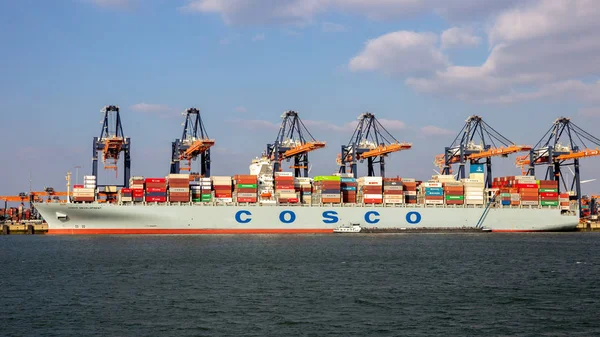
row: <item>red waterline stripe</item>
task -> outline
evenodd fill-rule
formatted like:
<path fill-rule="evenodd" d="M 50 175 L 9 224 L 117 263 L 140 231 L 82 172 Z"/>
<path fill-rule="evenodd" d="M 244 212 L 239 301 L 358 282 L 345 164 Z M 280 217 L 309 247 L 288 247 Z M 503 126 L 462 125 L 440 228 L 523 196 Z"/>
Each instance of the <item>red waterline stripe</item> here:
<path fill-rule="evenodd" d="M 52 235 L 85 235 L 108 234 L 304 234 L 327 233 L 333 233 L 333 229 L 49 229 L 47 234 Z"/>

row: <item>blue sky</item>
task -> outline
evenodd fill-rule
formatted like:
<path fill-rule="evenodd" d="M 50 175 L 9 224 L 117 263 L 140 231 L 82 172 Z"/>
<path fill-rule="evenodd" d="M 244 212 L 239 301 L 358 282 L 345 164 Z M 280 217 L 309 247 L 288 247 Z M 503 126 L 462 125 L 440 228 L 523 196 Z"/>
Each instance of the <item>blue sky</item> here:
<path fill-rule="evenodd" d="M 593 1 L 534 0 L 491 2 L 476 0 L 349 0 L 198 0 L 76 0 L 42 1 L 25 0 L 0 2 L 0 38 L 3 49 L 0 65 L 0 100 L 3 104 L 0 195 L 28 190 L 30 173 L 34 190 L 49 186 L 64 190 L 64 175 L 76 165 L 83 166 L 78 177 L 91 173 L 91 138 L 100 134 L 102 106 L 120 105 L 125 134 L 132 138 L 132 174 L 161 177 L 168 173 L 171 141 L 181 135 L 184 109 L 194 106 L 201 109 L 209 135 L 216 140 L 213 157 L 213 176 L 246 173 L 249 161 L 275 139 L 282 112 L 296 109 L 317 140 L 327 141 L 327 147 L 312 154 L 312 175 L 336 172 L 335 158 L 341 144 L 348 143 L 356 117 L 367 110 L 376 114 L 398 140 L 413 143 L 413 149 L 390 156 L 386 174 L 425 179 L 434 174 L 433 157 L 454 139 L 468 115 L 477 114 L 515 143 L 535 145 L 558 116 L 570 116 L 573 122 L 599 137 L 600 99 L 599 62 L 600 41 L 596 36 L 600 3 Z M 513 157 L 494 159 L 495 175 L 519 175 Z M 582 179 L 597 178 L 600 158 L 582 159 Z M 101 170 L 100 181 L 117 184 L 114 172 Z M 584 184 L 584 193 L 600 192 L 600 182 Z"/>

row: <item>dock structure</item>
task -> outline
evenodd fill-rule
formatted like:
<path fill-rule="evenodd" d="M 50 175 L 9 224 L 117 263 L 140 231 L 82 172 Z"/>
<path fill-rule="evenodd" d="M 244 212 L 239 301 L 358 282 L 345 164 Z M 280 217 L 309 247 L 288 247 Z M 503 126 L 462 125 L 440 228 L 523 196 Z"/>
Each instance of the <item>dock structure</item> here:
<path fill-rule="evenodd" d="M 0 223 L 0 235 L 16 235 L 20 234 L 23 235 L 46 234 L 48 231 L 48 226 L 46 222 L 41 221 L 37 220 L 38 221 L 23 221 L 19 222 L 7 221 L 3 223 Z"/>

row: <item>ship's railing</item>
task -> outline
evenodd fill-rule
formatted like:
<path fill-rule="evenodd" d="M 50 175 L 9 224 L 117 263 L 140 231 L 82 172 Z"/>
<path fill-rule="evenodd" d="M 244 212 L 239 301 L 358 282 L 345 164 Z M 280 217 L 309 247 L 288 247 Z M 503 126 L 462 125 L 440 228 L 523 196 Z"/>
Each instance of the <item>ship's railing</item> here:
<path fill-rule="evenodd" d="M 469 204 L 457 205 L 435 204 L 377 204 L 355 203 L 314 203 L 310 204 L 294 203 L 272 203 L 267 204 L 255 203 L 241 203 L 235 202 L 227 203 L 217 202 L 197 203 L 191 202 L 187 203 L 183 202 L 166 202 L 162 203 L 152 202 L 121 202 L 113 204 L 103 204 L 106 205 L 131 206 L 177 206 L 216 207 L 224 206 L 237 207 L 269 207 L 273 206 L 297 208 L 307 208 L 316 207 L 323 208 L 332 207 L 363 208 L 409 208 L 414 209 L 435 208 L 483 209 L 487 206 L 484 204 Z M 523 205 L 505 205 L 495 204 L 489 207 L 495 209 L 550 209 L 561 210 L 560 206 Z M 89 204 L 96 204 L 94 203 L 86 203 Z"/>

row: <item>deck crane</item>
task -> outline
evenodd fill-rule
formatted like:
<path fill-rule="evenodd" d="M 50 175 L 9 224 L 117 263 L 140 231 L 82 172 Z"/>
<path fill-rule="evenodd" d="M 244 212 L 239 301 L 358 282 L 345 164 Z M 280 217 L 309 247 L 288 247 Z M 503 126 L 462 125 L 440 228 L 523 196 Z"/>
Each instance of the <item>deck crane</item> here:
<path fill-rule="evenodd" d="M 297 111 L 286 111 L 281 115 L 282 121 L 276 140 L 271 144 L 267 144 L 266 154 L 273 163 L 273 172 L 278 172 L 282 171 L 281 164 L 283 160 L 289 161 L 293 158 L 295 163 L 289 168 L 294 168 L 294 177 L 308 176 L 309 170 L 309 164 L 308 153 L 326 146 L 325 142 L 316 141 L 299 117 Z"/>
<path fill-rule="evenodd" d="M 100 137 L 93 137 L 93 150 L 92 175 L 98 176 L 98 152 L 102 152 L 102 160 L 104 164 L 104 168 L 108 170 L 113 169 L 116 173 L 118 169 L 118 160 L 122 151 L 124 155 L 124 184 L 117 186 L 129 187 L 129 181 L 131 165 L 131 158 L 130 154 L 131 146 L 131 142 L 130 138 L 124 136 L 120 115 L 120 107 L 111 105 L 104 107 L 101 111 L 104 115 L 103 124 Z M 97 184 L 98 187 L 108 186 L 107 185 Z"/>
<path fill-rule="evenodd" d="M 385 163 L 384 158 L 392 153 L 413 148 L 411 143 L 401 143 L 388 132 L 382 124 L 378 121 L 373 113 L 367 112 L 360 115 L 358 119 L 358 124 L 348 144 L 341 146 L 341 152 L 337 157 L 337 164 L 340 166 L 339 173 L 345 173 L 348 165 L 351 172 L 357 179 L 357 163 L 367 160 L 367 166 L 368 176 L 375 176 L 374 164 L 379 163 L 381 176 L 385 177 Z"/>
<path fill-rule="evenodd" d="M 486 165 L 485 174 L 485 187 L 492 188 L 492 172 L 491 157 L 498 156 L 506 157 L 510 154 L 521 152 L 528 151 L 533 147 L 524 145 L 517 145 L 502 135 L 486 123 L 480 116 L 472 115 L 467 119 L 465 124 L 450 146 L 445 148 L 444 154 L 436 156 L 434 163 L 440 169 L 442 174 L 447 175 L 452 174 L 452 164 L 459 164 L 458 174 L 458 179 L 462 179 L 467 178 L 465 171 L 465 165 L 468 160 L 471 164 Z M 474 141 L 478 139 L 479 144 Z M 495 140 L 499 143 L 497 147 Z"/>
<path fill-rule="evenodd" d="M 209 138 L 200 114 L 200 110 L 192 107 L 185 110 L 182 114 L 186 116 L 183 125 L 183 130 L 182 137 L 172 142 L 172 149 L 170 173 L 176 174 L 182 171 L 191 171 L 191 162 L 199 157 L 200 159 L 200 175 L 204 177 L 210 177 L 210 148 L 215 145 L 215 140 Z M 181 161 L 187 162 L 187 166 L 182 166 Z"/>
<path fill-rule="evenodd" d="M 559 193 L 562 187 L 567 191 L 574 191 L 579 204 L 579 208 L 581 211 L 581 185 L 579 159 L 595 156 L 600 156 L 600 139 L 592 135 L 571 122 L 570 118 L 562 117 L 556 119 L 552 126 L 545 134 L 539 142 L 531 149 L 527 155 L 516 157 L 516 166 L 522 169 L 524 175 L 530 175 L 535 176 L 535 166 L 542 165 L 547 165 L 545 179 L 550 180 L 555 180 L 559 182 Z M 563 167 L 568 167 L 573 166 L 573 180 L 568 184 L 561 172 Z M 592 144 L 596 146 L 594 149 L 587 146 Z"/>

